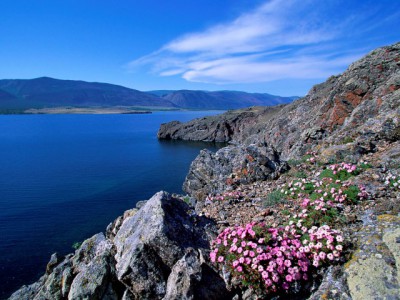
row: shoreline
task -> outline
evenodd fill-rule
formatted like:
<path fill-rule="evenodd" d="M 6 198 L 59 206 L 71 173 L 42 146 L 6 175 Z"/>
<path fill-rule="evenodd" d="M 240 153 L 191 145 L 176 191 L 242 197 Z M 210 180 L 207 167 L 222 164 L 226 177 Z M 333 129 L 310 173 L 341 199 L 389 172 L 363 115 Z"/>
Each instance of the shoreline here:
<path fill-rule="evenodd" d="M 143 107 L 77 107 L 55 107 L 53 108 L 40 108 L 18 109 L 12 109 L 0 110 L 0 115 L 28 115 L 51 114 L 151 114 L 155 112 L 169 112 L 178 111 L 182 112 L 193 111 L 193 112 L 200 111 L 221 111 L 221 114 L 227 110 L 207 109 L 171 109 L 165 108 Z"/>
<path fill-rule="evenodd" d="M 68 107 L 64 108 L 54 108 L 32 109 L 24 110 L 23 114 L 151 114 L 151 111 L 143 110 L 135 110 L 124 108 L 70 108 Z"/>

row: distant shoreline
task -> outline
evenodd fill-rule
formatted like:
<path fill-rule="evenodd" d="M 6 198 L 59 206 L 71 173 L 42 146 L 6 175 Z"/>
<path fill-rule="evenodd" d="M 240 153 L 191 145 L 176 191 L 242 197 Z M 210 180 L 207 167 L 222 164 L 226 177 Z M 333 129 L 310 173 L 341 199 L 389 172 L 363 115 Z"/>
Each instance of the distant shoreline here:
<path fill-rule="evenodd" d="M 0 115 L 21 115 L 44 114 L 152 114 L 153 112 L 170 111 L 219 111 L 219 109 L 189 109 L 167 108 L 159 107 L 161 108 L 151 107 L 52 107 L 50 108 L 40 108 L 18 109 L 0 109 Z M 221 110 L 222 113 L 227 110 Z"/>
<path fill-rule="evenodd" d="M 66 107 L 58 107 L 54 108 L 33 108 L 25 110 L 18 111 L 12 112 L 0 112 L 2 114 L 150 114 L 153 113 L 149 110 L 135 110 L 135 109 L 115 107 L 105 108 L 95 107 L 97 108 L 88 108 Z"/>

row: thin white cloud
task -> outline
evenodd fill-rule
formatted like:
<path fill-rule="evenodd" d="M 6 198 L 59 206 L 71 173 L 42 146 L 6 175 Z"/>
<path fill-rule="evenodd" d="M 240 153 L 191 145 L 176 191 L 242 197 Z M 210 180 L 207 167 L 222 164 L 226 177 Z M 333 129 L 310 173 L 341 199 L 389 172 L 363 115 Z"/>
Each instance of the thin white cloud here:
<path fill-rule="evenodd" d="M 162 76 L 174 76 L 179 75 L 188 81 L 214 83 L 241 83 L 264 82 L 288 78 L 297 78 L 304 79 L 328 77 L 341 71 L 350 63 L 359 57 L 362 52 L 346 53 L 334 42 L 345 34 L 344 24 L 357 22 L 352 15 L 340 22 L 323 14 L 319 9 L 325 9 L 317 0 L 272 0 L 265 3 L 252 11 L 244 13 L 231 22 L 217 25 L 200 32 L 190 33 L 171 41 L 155 52 L 135 60 L 128 65 L 133 69 L 149 65 L 152 73 Z M 328 56 L 323 49 L 330 49 Z"/>

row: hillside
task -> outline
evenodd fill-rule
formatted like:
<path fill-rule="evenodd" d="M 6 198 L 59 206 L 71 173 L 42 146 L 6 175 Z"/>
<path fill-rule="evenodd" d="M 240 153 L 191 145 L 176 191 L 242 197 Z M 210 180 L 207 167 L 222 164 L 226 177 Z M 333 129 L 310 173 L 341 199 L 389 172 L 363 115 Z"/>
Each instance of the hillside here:
<path fill-rule="evenodd" d="M 339 300 L 400 299 L 400 116 L 400 42 L 374 51 L 350 66 L 343 74 L 329 78 L 325 83 L 313 87 L 307 96 L 292 103 L 274 108 L 259 107 L 226 113 L 218 117 L 197 119 L 188 123 L 171 123 L 162 125 L 159 134 L 166 138 L 195 139 L 213 141 L 231 141 L 230 145 L 213 153 L 204 149 L 192 163 L 184 184 L 187 196 L 159 192 L 150 199 L 127 211 L 108 226 L 105 234 L 100 233 L 85 241 L 74 253 L 63 257 L 54 253 L 41 280 L 15 292 L 10 299 L 240 299 L 244 300 L 267 299 L 335 299 Z"/>
<path fill-rule="evenodd" d="M 399 98 L 400 77 L 399 72 L 399 54 L 400 43 L 395 45 L 377 49 L 362 59 L 354 63 L 342 74 L 338 76 L 332 76 L 325 82 L 313 87 L 306 96 L 289 104 L 272 108 L 251 108 L 241 111 L 230 111 L 218 117 L 208 117 L 180 124 L 173 122 L 161 126 L 158 134 L 159 138 L 232 142 L 249 144 L 256 140 L 274 147 L 281 154 L 283 158 L 288 159 L 303 154 L 316 145 L 328 143 L 334 145 L 342 144 L 344 138 L 350 135 L 355 144 L 365 145 L 376 136 L 369 133 L 368 126 L 374 126 L 374 130 L 383 130 L 385 123 L 391 120 L 397 120 L 397 109 Z M 225 137 L 217 139 L 211 137 Z"/>
<path fill-rule="evenodd" d="M 84 107 L 99 106 L 103 107 L 118 106 L 147 107 L 167 107 L 171 108 L 175 107 L 171 102 L 146 93 L 116 85 L 104 83 L 94 83 L 82 81 L 66 80 L 61 80 L 45 77 L 28 80 L 0 80 L 0 92 L 8 94 L 12 96 L 14 101 L 2 101 L 5 99 L 0 95 L 0 109 L 15 108 L 23 108 L 27 109 L 32 108 L 57 107 L 69 106 L 78 107 Z"/>
<path fill-rule="evenodd" d="M 13 111 L 22 111 L 30 109 L 54 108 L 59 107 L 63 108 L 68 107 L 84 108 L 93 107 L 125 107 L 153 109 L 196 109 L 209 110 L 214 109 L 223 110 L 247 107 L 257 105 L 272 105 L 291 102 L 295 97 L 282 97 L 262 94 L 228 91 L 211 92 L 182 90 L 178 91 L 161 91 L 144 92 L 112 84 L 69 80 L 62 80 L 45 77 L 27 80 L 0 80 L 0 110 L 4 112 Z M 53 110 L 41 110 L 40 113 L 48 113 Z"/>
<path fill-rule="evenodd" d="M 202 91 L 180 90 L 178 91 L 173 91 L 169 92 L 165 91 L 159 91 L 159 95 L 164 99 L 168 100 L 176 106 L 191 109 L 220 109 L 224 110 L 229 109 L 236 109 L 254 106 L 269 106 L 288 103 L 299 97 L 286 97 L 276 96 L 265 93 L 249 93 L 237 91 Z"/>

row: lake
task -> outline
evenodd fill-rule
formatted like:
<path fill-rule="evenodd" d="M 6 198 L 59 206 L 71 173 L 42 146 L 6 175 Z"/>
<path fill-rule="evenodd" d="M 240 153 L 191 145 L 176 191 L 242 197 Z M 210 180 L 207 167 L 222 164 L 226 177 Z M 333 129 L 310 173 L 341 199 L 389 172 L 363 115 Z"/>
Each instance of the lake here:
<path fill-rule="evenodd" d="M 150 114 L 108 115 L 0 115 L 0 298 L 4 298 L 24 284 L 29 284 L 38 279 L 43 273 L 51 254 L 55 252 L 66 254 L 74 251 L 71 246 L 75 242 L 80 242 L 98 232 L 104 231 L 107 225 L 126 210 L 134 207 L 137 201 L 147 199 L 160 190 L 171 192 L 182 193 L 181 187 L 191 162 L 204 147 L 216 151 L 216 145 L 202 143 L 170 141 L 158 141 L 156 135 L 160 124 L 174 120 L 186 121 L 199 117 L 221 113 L 216 111 L 196 112 L 157 112 Z"/>

